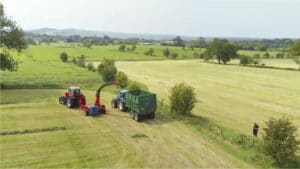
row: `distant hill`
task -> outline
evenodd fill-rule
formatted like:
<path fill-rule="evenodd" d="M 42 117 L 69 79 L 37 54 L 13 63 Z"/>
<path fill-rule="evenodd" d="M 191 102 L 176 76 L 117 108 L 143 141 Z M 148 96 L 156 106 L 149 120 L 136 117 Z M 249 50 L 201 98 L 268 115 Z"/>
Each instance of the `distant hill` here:
<path fill-rule="evenodd" d="M 25 31 L 28 33 L 37 34 L 45 34 L 50 35 L 67 36 L 73 35 L 88 36 L 95 36 L 102 37 L 105 35 L 109 36 L 113 38 L 121 38 L 119 39 L 133 38 L 159 40 L 168 40 L 172 39 L 178 35 L 172 35 L 152 34 L 148 34 L 128 33 L 115 32 L 99 31 L 90 30 L 76 29 L 60 29 L 46 28 L 42 28 L 40 29 L 29 30 Z M 185 40 L 189 40 L 197 38 L 195 37 L 191 37 L 183 36 L 181 37 Z"/>
<path fill-rule="evenodd" d="M 106 35 L 112 38 L 116 38 L 125 39 L 129 38 L 148 39 L 162 41 L 166 40 L 170 40 L 176 37 L 178 35 L 172 34 L 157 34 L 129 33 L 118 32 L 100 31 L 93 30 L 75 29 L 72 28 L 70 29 L 65 29 L 45 28 L 41 28 L 39 29 L 27 30 L 26 33 L 39 34 L 53 35 L 62 36 L 78 35 L 83 37 L 86 36 L 95 36 L 102 37 Z M 227 39 L 231 41 L 251 41 L 267 39 L 265 38 L 257 38 L 237 37 L 217 37 L 219 38 L 223 38 Z M 193 40 L 199 37 L 200 36 L 183 36 L 179 35 L 182 39 L 186 41 Z M 204 37 L 205 39 L 209 41 L 216 37 Z M 269 39 L 273 39 L 275 38 L 271 38 Z"/>

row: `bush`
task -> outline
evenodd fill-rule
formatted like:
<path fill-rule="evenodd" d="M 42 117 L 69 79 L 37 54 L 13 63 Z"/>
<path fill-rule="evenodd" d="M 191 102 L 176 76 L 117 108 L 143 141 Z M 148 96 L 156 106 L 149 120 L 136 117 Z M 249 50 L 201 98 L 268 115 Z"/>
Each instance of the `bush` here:
<path fill-rule="evenodd" d="M 170 101 L 170 105 L 172 112 L 178 113 L 181 114 L 190 114 L 195 105 L 196 101 L 197 103 L 196 94 L 193 88 L 183 83 L 178 83 L 180 84 L 176 84 L 171 90 L 171 94 L 169 97 Z"/>
<path fill-rule="evenodd" d="M 77 66 L 85 68 L 85 56 L 84 55 L 80 55 L 82 56 L 77 57 L 77 59 L 75 63 Z"/>
<path fill-rule="evenodd" d="M 129 84 L 127 88 L 129 90 L 140 90 L 141 89 L 139 85 L 137 83 L 133 82 Z"/>
<path fill-rule="evenodd" d="M 154 52 L 154 50 L 155 49 L 151 48 L 143 54 L 148 55 L 152 56 Z"/>
<path fill-rule="evenodd" d="M 253 58 L 249 56 L 243 55 L 241 55 L 240 58 L 240 64 L 244 66 L 248 65 L 252 63 L 253 63 Z"/>
<path fill-rule="evenodd" d="M 60 57 L 61 61 L 66 62 L 68 60 L 68 56 L 66 52 L 62 52 L 60 55 Z"/>
<path fill-rule="evenodd" d="M 0 69 L 3 70 L 15 71 L 19 68 L 18 67 L 19 62 L 14 60 L 12 56 L 11 57 L 8 51 L 3 51 L 5 52 L 0 52 Z"/>
<path fill-rule="evenodd" d="M 170 52 L 168 48 L 165 48 L 163 51 L 163 55 L 168 58 L 170 54 Z"/>
<path fill-rule="evenodd" d="M 91 63 L 88 63 L 87 68 L 89 71 L 95 72 L 96 70 L 93 64 L 94 63 L 89 62 Z"/>
<path fill-rule="evenodd" d="M 259 60 L 254 60 L 254 62 L 253 62 L 255 66 L 259 65 L 260 60 L 259 62 Z"/>
<path fill-rule="evenodd" d="M 281 165 L 283 164 L 288 160 L 294 157 L 295 157 L 295 153 L 299 147 L 298 147 L 300 142 L 296 140 L 296 133 L 297 129 L 288 118 L 284 117 L 283 118 L 277 119 L 272 118 L 268 121 L 266 122 L 266 126 L 267 127 L 263 128 L 264 132 L 263 137 L 263 152 L 267 155 L 274 159 L 277 165 Z"/>
<path fill-rule="evenodd" d="M 101 62 L 102 63 L 98 65 L 98 71 L 102 76 L 103 81 L 108 82 L 114 81 L 116 78 L 117 68 L 116 68 L 114 60 L 107 59 L 103 58 L 105 59 Z"/>
<path fill-rule="evenodd" d="M 172 59 L 176 59 L 178 56 L 178 54 L 176 53 L 171 53 L 171 57 Z"/>
<path fill-rule="evenodd" d="M 127 86 L 128 84 L 128 79 L 127 75 L 123 72 L 118 72 L 116 76 L 116 79 L 119 83 L 121 87 L 122 88 Z"/>
<path fill-rule="evenodd" d="M 123 45 L 120 45 L 118 50 L 121 52 L 124 52 L 126 48 L 126 46 L 122 44 Z"/>

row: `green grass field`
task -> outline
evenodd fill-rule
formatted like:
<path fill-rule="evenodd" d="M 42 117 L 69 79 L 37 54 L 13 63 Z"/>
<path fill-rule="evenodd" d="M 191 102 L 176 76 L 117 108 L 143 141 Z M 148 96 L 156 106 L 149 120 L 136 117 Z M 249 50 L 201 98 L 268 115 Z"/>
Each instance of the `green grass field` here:
<path fill-rule="evenodd" d="M 0 137 L 1 147 L 1 157 L 0 168 L 17 168 L 21 167 L 38 168 L 87 168 L 186 168 L 210 167 L 214 168 L 253 168 L 253 166 L 244 162 L 223 150 L 209 139 L 201 136 L 180 122 L 176 121 L 167 121 L 160 119 L 146 121 L 138 123 L 129 118 L 129 114 L 108 108 L 108 114 L 98 117 L 86 117 L 82 111 L 78 109 L 70 109 L 57 103 L 57 97 L 65 91 L 61 90 L 47 90 L 26 89 L 22 90 L 2 90 L 1 93 L 2 98 L 0 107 L 1 109 L 1 131 L 16 131 L 30 129 L 43 129 L 51 127 L 65 127 L 65 130 L 8 135 L 3 135 Z M 94 91 L 84 91 L 88 97 L 88 104 L 92 104 L 93 100 Z M 106 105 L 109 105 L 109 101 L 114 95 L 103 93 L 103 99 Z M 135 137 L 138 135 L 143 135 L 143 137 Z"/>
<path fill-rule="evenodd" d="M 62 89 L 72 85 L 80 86 L 87 96 L 88 104 L 93 104 L 95 90 L 103 83 L 99 74 L 76 66 L 71 63 L 64 63 L 59 60 L 59 55 L 63 50 L 72 56 L 86 55 L 88 61 L 98 63 L 105 57 L 116 59 L 117 68 L 129 75 L 129 79 L 146 85 L 150 91 L 157 93 L 158 99 L 167 101 L 170 88 L 177 82 L 184 82 L 194 87 L 199 101 L 193 113 L 227 129 L 242 134 L 251 135 L 253 122 L 258 122 L 262 128 L 269 117 L 280 117 L 284 115 L 292 118 L 293 122 L 300 128 L 300 74 L 296 71 L 265 69 L 237 66 L 206 63 L 199 60 L 191 60 L 195 52 L 204 52 L 198 48 L 193 51 L 189 49 L 183 50 L 178 47 L 168 47 L 172 51 L 179 53 L 179 59 L 190 59 L 177 61 L 169 60 L 162 56 L 162 50 L 167 47 L 158 46 L 138 46 L 135 53 L 119 52 L 117 46 L 97 46 L 90 49 L 66 44 L 51 44 L 53 45 L 31 46 L 20 54 L 14 53 L 14 58 L 21 61 L 18 71 L 14 72 L 1 71 L 1 87 L 0 110 L 1 132 L 16 133 L 8 135 L 0 135 L 0 168 L 119 168 L 252 168 L 273 167 L 267 164 L 260 166 L 249 162 L 253 156 L 249 155 L 249 151 L 241 151 L 239 147 L 218 138 L 208 137 L 193 126 L 178 120 L 171 120 L 160 115 L 153 121 L 145 121 L 139 124 L 129 118 L 129 114 L 110 109 L 110 101 L 113 95 L 106 92 L 102 93 L 102 98 L 109 111 L 107 115 L 93 118 L 84 116 L 82 111 L 78 109 L 69 109 L 57 103 L 58 97 L 64 93 Z M 290 60 L 275 60 L 263 60 L 267 65 L 272 64 L 281 67 L 292 67 L 296 65 Z M 143 54 L 150 47 L 155 49 L 155 56 L 147 56 Z M 232 60 L 232 64 L 237 64 L 236 60 Z"/>
<path fill-rule="evenodd" d="M 294 123 L 300 128 L 300 73 L 296 71 L 261 69 L 248 67 L 212 64 L 201 62 L 197 60 L 191 60 L 187 61 L 159 61 L 137 62 L 117 62 L 118 68 L 128 74 L 131 79 L 147 84 L 149 90 L 158 93 L 159 98 L 168 100 L 170 88 L 176 83 L 183 82 L 195 88 L 199 101 L 193 113 L 197 115 L 209 118 L 216 123 L 243 133 L 250 135 L 253 123 L 258 122 L 263 127 L 266 120 L 271 117 L 277 117 L 286 116 L 291 117 Z M 297 134 L 300 136 L 300 129 Z"/>

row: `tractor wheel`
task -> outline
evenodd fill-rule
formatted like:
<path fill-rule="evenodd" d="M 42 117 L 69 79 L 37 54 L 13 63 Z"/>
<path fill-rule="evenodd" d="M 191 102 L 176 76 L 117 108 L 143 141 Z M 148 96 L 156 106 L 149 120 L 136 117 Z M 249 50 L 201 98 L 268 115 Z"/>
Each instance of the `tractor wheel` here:
<path fill-rule="evenodd" d="M 119 110 L 124 111 L 125 111 L 125 107 L 123 102 L 121 100 L 118 105 L 119 106 Z"/>
<path fill-rule="evenodd" d="M 67 102 L 66 103 L 68 108 L 73 108 L 74 106 L 74 104 L 73 99 L 69 98 L 67 98 Z"/>
<path fill-rule="evenodd" d="M 59 96 L 59 103 L 65 105 L 66 103 L 66 97 L 65 96 L 61 96 L 60 98 Z"/>
<path fill-rule="evenodd" d="M 130 111 L 130 116 L 133 120 L 134 118 L 134 112 L 132 111 Z"/>
<path fill-rule="evenodd" d="M 113 99 L 111 102 L 112 109 L 113 108 L 117 108 L 117 101 Z"/>
<path fill-rule="evenodd" d="M 85 111 L 85 115 L 88 116 L 89 114 L 89 112 L 87 111 Z"/>
<path fill-rule="evenodd" d="M 151 119 L 154 119 L 155 117 L 155 113 L 153 111 L 151 114 L 150 113 L 148 117 Z"/>
<path fill-rule="evenodd" d="M 140 122 L 141 118 L 139 114 L 135 113 L 134 114 L 134 119 L 135 121 Z"/>

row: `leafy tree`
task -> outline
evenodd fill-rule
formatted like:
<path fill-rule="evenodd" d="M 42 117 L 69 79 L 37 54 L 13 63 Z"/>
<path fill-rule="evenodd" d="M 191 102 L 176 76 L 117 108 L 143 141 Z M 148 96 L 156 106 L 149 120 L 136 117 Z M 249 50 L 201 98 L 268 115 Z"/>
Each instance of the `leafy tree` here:
<path fill-rule="evenodd" d="M 61 61 L 66 62 L 68 59 L 68 54 L 66 52 L 62 52 L 60 55 L 60 57 Z"/>
<path fill-rule="evenodd" d="M 267 46 L 265 45 L 260 45 L 258 48 L 259 51 L 266 51 L 267 50 Z"/>
<path fill-rule="evenodd" d="M 269 52 L 265 52 L 264 57 L 264 58 L 269 59 L 270 59 L 271 56 L 270 56 Z"/>
<path fill-rule="evenodd" d="M 174 41 L 174 45 L 179 46 L 183 46 L 184 45 L 184 41 L 182 40 L 180 36 L 176 36 L 173 40 Z"/>
<path fill-rule="evenodd" d="M 108 82 L 114 81 L 116 78 L 117 68 L 116 68 L 114 60 L 106 59 L 106 58 L 101 62 L 102 63 L 98 65 L 98 71 L 102 76 L 103 81 Z"/>
<path fill-rule="evenodd" d="M 171 53 L 171 57 L 172 59 L 176 59 L 178 57 L 178 53 Z"/>
<path fill-rule="evenodd" d="M 173 112 L 181 114 L 190 114 L 195 105 L 196 101 L 197 103 L 196 94 L 193 88 L 183 83 L 178 83 L 180 84 L 176 84 L 171 90 L 170 97 L 169 95 L 171 109 L 172 111 Z"/>
<path fill-rule="evenodd" d="M 282 51 L 281 53 L 277 53 L 276 56 L 277 59 L 283 59 L 284 57 L 284 53 Z"/>
<path fill-rule="evenodd" d="M 148 55 L 152 56 L 154 52 L 154 50 L 155 49 L 151 48 L 143 54 Z"/>
<path fill-rule="evenodd" d="M 170 54 L 170 52 L 168 48 L 165 48 L 163 51 L 163 55 L 168 58 Z"/>
<path fill-rule="evenodd" d="M 256 59 L 256 60 L 253 61 L 253 63 L 256 67 L 258 65 L 260 61 Z"/>
<path fill-rule="evenodd" d="M 141 89 L 139 85 L 135 82 L 129 84 L 127 89 L 130 90 L 140 90 Z"/>
<path fill-rule="evenodd" d="M 296 133 L 297 129 L 288 118 L 284 117 L 283 118 L 277 119 L 272 118 L 268 121 L 266 122 L 266 126 L 267 127 L 263 128 L 264 132 L 263 137 L 263 152 L 267 155 L 273 158 L 276 163 L 276 164 L 280 165 L 284 164 L 287 160 L 294 157 L 300 143 L 296 138 Z"/>
<path fill-rule="evenodd" d="M 293 45 L 289 52 L 289 56 L 293 58 L 293 59 L 299 66 L 299 71 L 300 69 L 300 40 L 297 40 Z"/>
<path fill-rule="evenodd" d="M 195 46 L 199 48 L 201 48 L 206 47 L 206 43 L 205 38 L 201 37 L 200 37 L 195 40 L 196 44 Z"/>
<path fill-rule="evenodd" d="M 237 53 L 237 49 L 235 45 L 231 44 L 225 39 L 214 39 L 208 46 L 206 51 L 208 55 L 215 56 L 216 56 L 217 59 L 220 65 L 221 61 L 225 64 L 232 58 L 236 57 Z"/>
<path fill-rule="evenodd" d="M 122 88 L 123 88 L 127 86 L 128 84 L 128 79 L 127 75 L 123 72 L 118 72 L 116 76 L 116 82 L 117 80 Z"/>
<path fill-rule="evenodd" d="M 83 46 L 87 48 L 92 48 L 90 47 L 94 44 L 92 42 L 90 43 L 84 43 Z"/>
<path fill-rule="evenodd" d="M 190 42 L 188 46 L 191 48 L 192 51 L 194 48 L 201 48 L 206 47 L 206 43 L 205 38 L 201 37 L 199 38 L 197 38 L 197 39 Z"/>
<path fill-rule="evenodd" d="M 0 61 L 1 65 L 0 65 L 1 70 L 6 70 L 13 71 L 17 70 L 18 66 L 18 64 L 19 62 L 14 60 L 10 55 L 8 51 L 7 50 L 3 50 L 5 51 L 0 52 Z"/>
<path fill-rule="evenodd" d="M 9 49 L 14 49 L 18 51 L 19 52 L 27 47 L 26 41 L 25 39 L 23 30 L 18 26 L 16 22 L 12 21 L 10 18 L 5 15 L 4 8 L 3 4 L 0 1 L 0 51 L 1 67 L 0 65 L 1 70 L 7 70 L 12 71 L 17 70 L 19 62 L 14 60 L 14 59 L 10 56 Z"/>
<path fill-rule="evenodd" d="M 240 64 L 244 66 L 248 65 L 252 63 L 253 63 L 253 58 L 249 56 L 243 55 L 241 55 L 240 58 Z"/>
<path fill-rule="evenodd" d="M 77 57 L 76 64 L 77 66 L 82 67 L 84 68 L 85 66 L 85 55 L 79 55 L 81 56 Z"/>
<path fill-rule="evenodd" d="M 131 51 L 133 54 L 136 49 L 137 48 L 136 45 L 132 45 L 131 50 Z"/>
<path fill-rule="evenodd" d="M 123 45 L 120 45 L 118 50 L 121 52 L 124 52 L 126 48 L 126 45 L 122 44 Z"/>
<path fill-rule="evenodd" d="M 95 72 L 96 70 L 93 64 L 94 63 L 89 62 L 91 63 L 88 63 L 87 68 L 89 71 Z"/>

